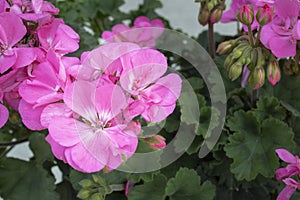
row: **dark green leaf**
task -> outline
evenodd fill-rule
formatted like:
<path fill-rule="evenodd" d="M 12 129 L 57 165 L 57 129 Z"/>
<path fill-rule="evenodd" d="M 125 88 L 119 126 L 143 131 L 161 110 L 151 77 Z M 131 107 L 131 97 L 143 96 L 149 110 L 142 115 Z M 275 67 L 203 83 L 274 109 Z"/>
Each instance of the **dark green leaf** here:
<path fill-rule="evenodd" d="M 30 144 L 30 148 L 34 154 L 34 159 L 35 157 L 36 162 L 42 164 L 45 160 L 53 161 L 54 159 L 50 146 L 45 140 L 45 136 L 43 134 L 37 133 L 35 133 L 31 135 L 29 139 Z"/>

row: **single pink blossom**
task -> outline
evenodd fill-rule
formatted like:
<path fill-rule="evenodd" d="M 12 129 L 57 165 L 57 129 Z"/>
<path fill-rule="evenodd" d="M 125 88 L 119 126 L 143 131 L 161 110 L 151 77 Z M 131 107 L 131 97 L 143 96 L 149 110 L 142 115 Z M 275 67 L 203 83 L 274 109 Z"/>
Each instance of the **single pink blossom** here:
<path fill-rule="evenodd" d="M 59 158 L 64 160 L 74 168 L 83 172 L 97 172 L 105 167 L 109 170 L 117 168 L 122 162 L 132 156 L 136 149 L 138 140 L 137 135 L 140 128 L 139 124 L 134 123 L 135 128 L 131 129 L 127 124 L 116 123 L 114 119 L 126 106 L 126 97 L 119 86 L 110 84 L 96 88 L 96 84 L 84 81 L 78 81 L 68 86 L 64 95 L 64 101 L 69 108 L 80 116 L 77 118 L 73 118 L 61 116 L 52 119 L 49 125 L 49 134 L 53 140 L 50 144 L 54 150 L 55 146 L 59 147 L 58 153 L 64 150 L 63 156 L 59 154 Z"/>
<path fill-rule="evenodd" d="M 31 48 L 23 48 L 25 47 L 20 48 L 16 47 L 17 43 L 24 37 L 26 33 L 26 29 L 20 17 L 12 13 L 6 12 L 2 12 L 0 15 L 0 64 L 1 62 L 0 70 L 0 74 L 5 72 L 9 69 L 14 66 L 16 68 L 22 67 L 26 66 L 30 64 L 35 60 L 36 56 L 35 49 Z"/>
<path fill-rule="evenodd" d="M 0 127 L 0 128 L 3 127 L 6 122 L 7 122 L 9 114 L 7 108 L 3 105 L 1 103 L 3 103 L 3 92 L 0 87 Z"/>
<path fill-rule="evenodd" d="M 300 183 L 291 178 L 287 178 L 282 181 L 287 185 L 285 187 L 280 193 L 277 198 L 277 200 L 289 200 L 292 196 L 295 191 L 300 188 Z"/>
<path fill-rule="evenodd" d="M 163 120 L 174 111 L 176 105 L 176 101 L 179 97 L 181 89 L 181 78 L 176 74 L 172 74 L 162 77 L 167 69 L 167 61 L 163 54 L 155 50 L 149 49 L 141 49 L 143 50 L 134 51 L 125 55 L 120 58 L 123 66 L 123 72 L 120 78 L 120 83 L 123 88 L 133 96 L 135 100 L 129 106 L 129 111 L 132 115 L 132 117 L 141 114 L 145 120 L 153 122 L 158 122 Z"/>
<path fill-rule="evenodd" d="M 276 152 L 280 159 L 288 163 L 289 163 L 286 167 L 277 169 L 276 172 L 276 176 L 277 180 L 280 180 L 286 177 L 290 177 L 294 175 L 300 176 L 300 160 L 298 156 L 295 156 L 291 154 L 291 153 L 284 149 L 277 149 Z"/>

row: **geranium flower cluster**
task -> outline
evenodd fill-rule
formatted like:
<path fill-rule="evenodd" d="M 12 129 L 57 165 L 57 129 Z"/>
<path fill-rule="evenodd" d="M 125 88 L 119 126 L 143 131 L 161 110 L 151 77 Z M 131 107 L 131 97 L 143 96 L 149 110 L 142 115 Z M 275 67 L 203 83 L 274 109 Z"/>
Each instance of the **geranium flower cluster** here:
<path fill-rule="evenodd" d="M 164 26 L 163 22 L 159 19 L 155 19 L 151 21 L 150 19 L 144 16 L 138 16 L 134 21 L 134 23 L 132 27 L 130 27 L 124 24 L 118 24 L 112 27 L 112 31 L 104 31 L 102 34 L 102 38 L 108 42 L 131 42 L 139 44 L 142 47 L 154 47 L 156 43 L 156 39 L 160 37 L 163 34 L 164 30 Z"/>
<path fill-rule="evenodd" d="M 285 162 L 289 163 L 286 167 L 277 169 L 276 172 L 276 176 L 277 180 L 282 180 L 286 184 L 285 188 L 281 191 L 277 198 L 277 200 L 289 200 L 297 189 L 300 189 L 300 183 L 291 177 L 295 176 L 298 180 L 300 177 L 300 160 L 298 156 L 295 156 L 291 154 L 291 153 L 284 149 L 277 149 L 276 152 L 280 159 L 284 161 Z"/>
<path fill-rule="evenodd" d="M 102 169 L 111 170 L 116 168 L 124 161 L 131 157 L 136 150 L 138 143 L 138 135 L 141 131 L 140 117 L 149 122 L 160 122 L 173 112 L 181 91 L 181 78 L 176 74 L 172 73 L 164 76 L 168 67 L 166 57 L 157 50 L 146 48 L 140 46 L 155 46 L 155 40 L 159 35 L 153 35 L 150 29 L 143 29 L 142 27 L 158 26 L 164 27 L 160 20 L 151 20 L 142 16 L 135 21 L 135 27 L 139 27 L 138 34 L 130 38 L 130 42 L 112 41 L 90 52 L 83 53 L 80 59 L 66 56 L 66 54 L 76 51 L 79 47 L 79 35 L 61 20 L 53 17 L 54 14 L 58 14 L 58 9 L 51 4 L 42 0 L 6 1 L 0 0 L 0 103 L 0 128 L 4 125 L 8 118 L 8 109 L 4 104 L 18 111 L 26 127 L 32 130 L 39 130 L 48 129 L 49 133 L 46 139 L 51 146 L 54 155 L 78 170 L 84 172 L 95 172 Z M 165 147 L 164 137 L 154 136 L 149 140 L 144 141 L 157 150 Z M 164 31 L 160 29 L 160 34 Z"/>

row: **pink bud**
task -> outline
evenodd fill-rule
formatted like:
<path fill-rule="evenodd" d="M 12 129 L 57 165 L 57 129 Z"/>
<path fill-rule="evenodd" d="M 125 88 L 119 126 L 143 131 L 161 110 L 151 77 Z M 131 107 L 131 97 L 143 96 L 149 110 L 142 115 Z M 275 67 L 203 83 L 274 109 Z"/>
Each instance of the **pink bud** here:
<path fill-rule="evenodd" d="M 281 73 L 278 62 L 276 61 L 278 60 L 272 60 L 267 67 L 267 72 L 268 76 L 267 77 L 269 81 L 273 86 L 279 81 L 281 77 Z"/>
<path fill-rule="evenodd" d="M 201 25 L 204 26 L 207 24 L 210 16 L 210 11 L 207 9 L 201 9 L 199 13 L 198 20 Z"/>
<path fill-rule="evenodd" d="M 237 15 L 238 20 L 242 23 L 246 25 L 251 25 L 253 23 L 254 19 L 254 14 L 253 7 L 250 5 L 245 5 L 241 7 Z"/>
<path fill-rule="evenodd" d="M 125 188 L 125 196 L 128 197 L 130 190 L 135 184 L 135 183 L 131 181 L 127 181 Z"/>
<path fill-rule="evenodd" d="M 271 7 L 267 4 L 265 4 L 265 5 L 259 8 L 256 15 L 256 18 L 259 24 L 262 25 L 262 26 L 267 24 L 271 22 L 272 20 L 273 15 L 273 11 L 272 7 Z"/>
<path fill-rule="evenodd" d="M 223 13 L 222 9 L 218 8 L 214 10 L 211 14 L 210 19 L 210 23 L 213 24 L 219 22 L 222 16 L 222 11 Z"/>
<path fill-rule="evenodd" d="M 255 69 L 250 75 L 248 79 L 248 83 L 252 88 L 257 90 L 258 89 L 264 85 L 265 79 L 265 71 L 263 67 L 256 67 Z"/>
<path fill-rule="evenodd" d="M 159 135 L 157 135 L 147 138 L 144 139 L 147 144 L 152 148 L 155 150 L 160 149 L 164 149 L 166 146 L 165 138 Z"/>

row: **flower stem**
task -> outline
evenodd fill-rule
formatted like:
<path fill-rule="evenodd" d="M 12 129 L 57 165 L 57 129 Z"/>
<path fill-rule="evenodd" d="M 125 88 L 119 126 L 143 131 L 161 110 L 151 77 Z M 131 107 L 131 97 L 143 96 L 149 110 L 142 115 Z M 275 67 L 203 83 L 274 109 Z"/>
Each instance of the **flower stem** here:
<path fill-rule="evenodd" d="M 250 43 L 253 48 L 254 46 L 254 38 L 253 33 L 251 29 L 251 25 L 246 26 L 248 27 L 248 34 L 250 39 Z"/>
<path fill-rule="evenodd" d="M 113 184 L 108 187 L 110 187 L 112 191 L 124 191 L 125 189 L 125 185 L 123 184 Z"/>
<path fill-rule="evenodd" d="M 256 48 L 259 44 L 260 42 L 260 37 L 262 29 L 262 26 L 259 26 L 258 32 L 255 44 Z"/>
<path fill-rule="evenodd" d="M 208 38 L 209 42 L 208 40 L 209 48 L 209 53 L 213 60 L 215 56 L 215 48 L 214 33 L 214 25 L 213 23 L 209 23 L 208 26 Z"/>
<path fill-rule="evenodd" d="M 252 91 L 251 99 L 251 103 L 253 107 L 255 107 L 257 99 L 258 99 L 258 90 L 254 89 Z"/>
<path fill-rule="evenodd" d="M 4 147 L 13 146 L 24 142 L 28 141 L 28 138 L 27 137 L 16 141 L 9 142 L 5 142 L 1 143 L 0 141 L 0 147 Z"/>

